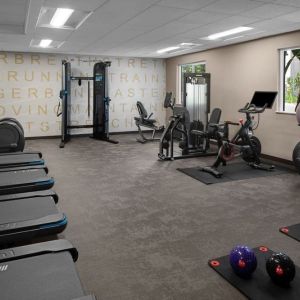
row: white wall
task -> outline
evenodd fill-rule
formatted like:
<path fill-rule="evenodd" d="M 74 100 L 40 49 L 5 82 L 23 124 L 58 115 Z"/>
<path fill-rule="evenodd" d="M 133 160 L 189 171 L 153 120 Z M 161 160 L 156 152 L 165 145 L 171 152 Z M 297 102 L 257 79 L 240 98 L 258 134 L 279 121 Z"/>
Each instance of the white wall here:
<path fill-rule="evenodd" d="M 108 60 L 112 62 L 109 72 L 108 80 L 109 86 L 109 95 L 112 100 L 110 110 L 110 132 L 120 132 L 136 130 L 133 118 L 137 113 L 135 104 L 137 100 L 141 100 L 149 111 L 153 111 L 156 118 L 163 124 L 165 119 L 165 111 L 162 106 L 165 92 L 165 80 L 166 74 L 165 61 L 160 59 L 120 58 L 57 55 L 30 53 L 12 53 L 0 52 L 0 117 L 13 117 L 18 119 L 24 127 L 26 137 L 52 136 L 60 134 L 60 119 L 56 115 L 59 92 L 61 88 L 61 63 L 62 59 L 72 60 L 72 75 L 92 76 L 94 60 Z M 72 103 L 71 107 L 73 124 L 91 124 L 92 120 L 88 118 L 87 82 L 83 82 L 80 87 L 76 82 L 72 82 Z M 92 82 L 91 84 L 91 106 L 92 104 Z M 92 132 L 90 130 L 81 132 Z"/>

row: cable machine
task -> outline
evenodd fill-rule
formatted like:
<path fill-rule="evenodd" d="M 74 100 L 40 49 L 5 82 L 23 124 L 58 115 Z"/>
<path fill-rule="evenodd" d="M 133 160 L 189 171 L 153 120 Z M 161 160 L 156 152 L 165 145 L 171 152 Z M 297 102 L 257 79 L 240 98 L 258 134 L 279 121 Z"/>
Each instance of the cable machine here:
<path fill-rule="evenodd" d="M 64 147 L 71 137 L 71 129 L 89 128 L 93 128 L 92 138 L 116 144 L 119 142 L 109 138 L 109 103 L 111 100 L 108 95 L 107 69 L 111 66 L 111 62 L 95 62 L 93 70 L 93 77 L 81 76 L 71 76 L 71 62 L 64 60 L 62 62 L 62 89 L 59 96 L 61 100 L 61 112 L 57 113 L 57 117 L 61 115 L 62 120 L 61 127 L 61 137 L 60 148 Z M 90 116 L 90 81 L 93 81 L 93 125 L 70 125 L 71 101 L 71 82 L 77 79 L 79 86 L 83 80 L 88 80 L 88 116 Z M 58 110 L 59 112 L 60 104 Z"/>
<path fill-rule="evenodd" d="M 184 76 L 184 91 L 183 104 L 189 112 L 191 121 L 201 121 L 205 129 L 208 121 L 208 114 L 210 111 L 210 73 L 185 73 Z"/>

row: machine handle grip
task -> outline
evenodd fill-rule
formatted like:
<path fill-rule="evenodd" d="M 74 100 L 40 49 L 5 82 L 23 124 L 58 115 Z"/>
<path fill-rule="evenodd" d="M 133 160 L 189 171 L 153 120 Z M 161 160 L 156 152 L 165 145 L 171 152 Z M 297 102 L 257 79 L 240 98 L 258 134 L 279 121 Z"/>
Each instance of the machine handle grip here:
<path fill-rule="evenodd" d="M 224 123 L 229 125 L 233 125 L 238 126 L 241 124 L 237 122 L 227 121 L 225 121 Z"/>

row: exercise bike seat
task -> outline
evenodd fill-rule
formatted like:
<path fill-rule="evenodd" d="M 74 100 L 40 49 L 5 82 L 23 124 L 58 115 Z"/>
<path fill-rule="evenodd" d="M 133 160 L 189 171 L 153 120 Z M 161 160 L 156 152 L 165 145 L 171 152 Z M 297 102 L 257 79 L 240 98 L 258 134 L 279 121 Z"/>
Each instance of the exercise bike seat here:
<path fill-rule="evenodd" d="M 214 137 L 219 127 L 219 124 L 221 116 L 221 112 L 222 112 L 220 108 L 214 108 L 210 116 L 210 118 L 207 125 L 206 131 L 194 130 L 191 131 L 191 134 L 196 135 L 201 137 L 205 137 L 210 138 Z"/>
<path fill-rule="evenodd" d="M 153 119 L 149 118 L 154 114 L 152 112 L 149 116 L 143 104 L 139 101 L 137 101 L 137 108 L 139 113 L 139 117 L 134 117 L 134 120 L 139 123 L 140 126 L 143 126 L 152 128 L 156 130 L 160 130 L 164 128 L 164 126 L 156 126 L 155 123 L 157 123 L 157 120 L 152 118 Z"/>
<path fill-rule="evenodd" d="M 206 136 L 206 132 L 198 130 L 193 130 L 192 129 L 191 134 L 196 135 L 201 137 L 205 137 Z"/>

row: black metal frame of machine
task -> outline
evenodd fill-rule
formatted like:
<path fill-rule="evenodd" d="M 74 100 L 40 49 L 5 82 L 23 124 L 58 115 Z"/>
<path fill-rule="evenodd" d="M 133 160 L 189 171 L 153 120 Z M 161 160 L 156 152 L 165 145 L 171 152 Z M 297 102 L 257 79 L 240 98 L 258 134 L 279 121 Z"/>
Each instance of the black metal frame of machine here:
<path fill-rule="evenodd" d="M 205 131 L 208 125 L 208 113 L 210 113 L 210 73 L 204 73 L 199 74 L 193 73 L 186 73 L 184 76 L 183 106 L 176 105 L 172 108 L 173 114 L 170 118 L 169 123 L 166 127 L 161 137 L 158 156 L 160 160 L 171 160 L 195 157 L 208 156 L 214 156 L 219 153 L 216 151 L 210 151 L 209 137 L 205 135 L 201 137 L 198 135 L 193 135 L 192 130 L 193 129 Z M 199 98 L 197 103 L 194 102 L 191 108 L 193 110 L 192 117 L 196 116 L 192 121 L 187 106 L 189 106 L 187 99 L 187 83 L 196 84 L 207 84 L 206 95 L 206 103 L 202 104 Z M 181 155 L 174 155 L 174 148 L 175 140 L 180 140 L 181 150 Z M 201 123 L 199 121 L 200 116 L 202 116 L 201 122 L 203 124 L 203 128 L 191 128 L 191 124 Z M 192 143 L 192 139 L 195 141 Z"/>
<path fill-rule="evenodd" d="M 104 62 L 102 61 L 95 63 L 93 70 L 93 77 L 83 76 L 71 76 L 71 62 L 64 60 L 62 62 L 62 90 L 60 91 L 61 107 L 61 112 L 56 115 L 61 116 L 62 120 L 61 127 L 61 139 L 60 148 L 63 148 L 65 144 L 71 139 L 71 129 L 92 128 L 93 130 L 91 137 L 100 140 L 116 144 L 119 143 L 116 141 L 109 138 L 109 103 L 111 100 L 108 95 L 108 90 L 107 71 L 111 64 L 109 61 Z M 82 80 L 88 80 L 88 114 L 90 117 L 90 81 L 93 81 L 93 125 L 71 125 L 70 122 L 71 89 L 71 81 L 77 80 L 80 86 Z"/>

